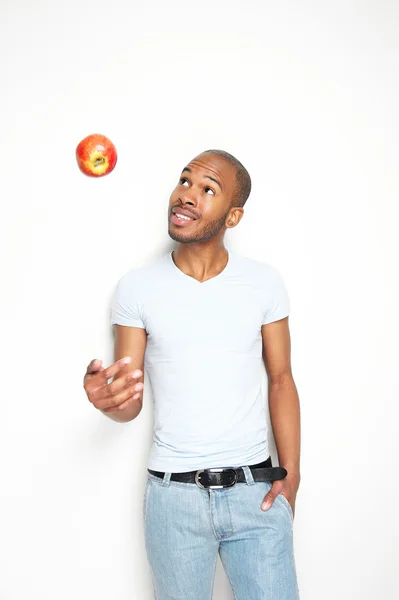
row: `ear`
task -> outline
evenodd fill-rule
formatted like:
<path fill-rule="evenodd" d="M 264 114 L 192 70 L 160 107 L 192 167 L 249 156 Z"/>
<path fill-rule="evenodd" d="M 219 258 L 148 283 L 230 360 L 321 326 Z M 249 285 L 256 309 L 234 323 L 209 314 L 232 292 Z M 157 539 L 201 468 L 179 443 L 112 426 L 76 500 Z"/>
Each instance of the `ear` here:
<path fill-rule="evenodd" d="M 241 207 L 233 207 L 230 211 L 226 220 L 225 225 L 228 228 L 232 228 L 236 226 L 240 221 L 244 213 L 244 209 Z"/>

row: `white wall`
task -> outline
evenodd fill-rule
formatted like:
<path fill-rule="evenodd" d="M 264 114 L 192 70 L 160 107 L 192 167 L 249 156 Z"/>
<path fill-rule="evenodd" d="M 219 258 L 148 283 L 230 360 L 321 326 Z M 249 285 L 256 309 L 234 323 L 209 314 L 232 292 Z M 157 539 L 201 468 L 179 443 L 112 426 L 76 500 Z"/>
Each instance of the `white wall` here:
<path fill-rule="evenodd" d="M 291 324 L 294 374 L 302 404 L 302 478 L 295 521 L 295 545 L 301 600 L 394 600 L 399 594 L 396 539 L 398 535 L 397 430 L 398 249 L 399 5 L 392 0 L 316 2 L 266 1 L 139 2 L 76 0 L 66 2 L 7 0 L 0 5 L 1 90 L 1 222 L 2 416 L 0 423 L 1 489 L 0 532 L 0 598 L 6 600 L 151 599 L 152 591 L 143 538 L 142 501 L 152 424 L 152 398 L 147 388 L 142 412 L 135 422 L 117 425 L 88 403 L 81 383 L 88 362 L 96 356 L 111 364 L 113 353 L 108 301 L 117 281 L 129 268 L 147 262 L 169 247 L 165 207 L 183 165 L 201 150 L 217 146 L 234 154 L 249 168 L 254 188 L 241 225 L 229 234 L 225 243 L 240 252 L 275 265 L 285 278 L 292 302 Z M 111 175 L 95 181 L 82 175 L 75 164 L 76 143 L 91 132 L 101 132 L 115 141 L 120 161 Z M 219 562 L 214 597 L 218 600 L 233 598 Z"/>

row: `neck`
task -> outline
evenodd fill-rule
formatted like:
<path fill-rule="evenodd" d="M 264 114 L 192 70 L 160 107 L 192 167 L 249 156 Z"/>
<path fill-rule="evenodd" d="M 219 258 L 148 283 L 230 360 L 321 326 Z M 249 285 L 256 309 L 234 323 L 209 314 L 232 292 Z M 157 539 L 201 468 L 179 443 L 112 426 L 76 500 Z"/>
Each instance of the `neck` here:
<path fill-rule="evenodd" d="M 218 275 L 226 266 L 228 259 L 228 253 L 222 241 L 218 240 L 217 242 L 204 244 L 200 243 L 185 244 L 179 243 L 173 253 L 173 260 L 177 267 L 186 274 L 200 281 L 204 281 Z"/>

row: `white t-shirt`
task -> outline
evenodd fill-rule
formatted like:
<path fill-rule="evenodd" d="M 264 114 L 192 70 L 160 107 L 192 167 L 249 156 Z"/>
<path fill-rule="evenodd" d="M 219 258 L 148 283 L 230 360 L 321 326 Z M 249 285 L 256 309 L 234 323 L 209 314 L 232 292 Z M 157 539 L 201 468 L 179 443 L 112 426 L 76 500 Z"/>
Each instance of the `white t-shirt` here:
<path fill-rule="evenodd" d="M 166 472 L 182 472 L 214 467 L 231 467 L 255 464 L 269 457 L 267 437 L 266 404 L 261 391 L 262 373 L 262 325 L 284 318 L 289 314 L 290 303 L 286 288 L 279 272 L 271 265 L 244 257 L 229 250 L 229 259 L 225 268 L 219 275 L 202 283 L 183 273 L 174 263 L 171 252 L 141 268 L 132 269 L 119 280 L 112 297 L 112 324 L 143 328 L 147 331 L 147 344 L 145 356 L 145 371 L 151 385 L 154 401 L 154 432 L 148 468 Z"/>

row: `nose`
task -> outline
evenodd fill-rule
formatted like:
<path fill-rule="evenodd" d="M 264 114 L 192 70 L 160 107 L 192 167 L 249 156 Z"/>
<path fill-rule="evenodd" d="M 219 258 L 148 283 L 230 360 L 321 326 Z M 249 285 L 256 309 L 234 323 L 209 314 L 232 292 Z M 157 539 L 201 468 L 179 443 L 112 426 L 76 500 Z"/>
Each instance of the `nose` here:
<path fill-rule="evenodd" d="M 191 191 L 180 195 L 179 199 L 182 204 L 187 204 L 193 206 L 197 206 L 197 199 L 194 193 L 190 190 Z"/>

